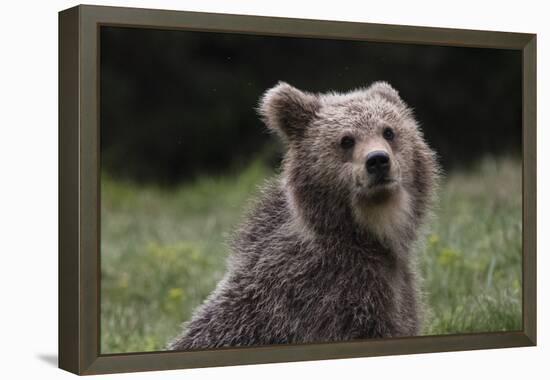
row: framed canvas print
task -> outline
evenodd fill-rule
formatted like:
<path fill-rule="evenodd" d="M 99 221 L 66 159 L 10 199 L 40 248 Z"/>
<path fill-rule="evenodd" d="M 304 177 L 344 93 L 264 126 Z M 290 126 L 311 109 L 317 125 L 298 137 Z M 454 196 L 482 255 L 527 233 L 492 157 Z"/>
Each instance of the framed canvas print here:
<path fill-rule="evenodd" d="M 536 35 L 526 34 L 93 6 L 78 6 L 59 13 L 59 198 L 59 367 L 78 374 L 91 374 L 524 346 L 536 345 Z"/>

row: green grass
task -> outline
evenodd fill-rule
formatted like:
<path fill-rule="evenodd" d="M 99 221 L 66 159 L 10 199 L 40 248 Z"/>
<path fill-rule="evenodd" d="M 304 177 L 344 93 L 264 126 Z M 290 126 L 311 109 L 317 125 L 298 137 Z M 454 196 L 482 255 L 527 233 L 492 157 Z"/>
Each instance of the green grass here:
<path fill-rule="evenodd" d="M 259 184 L 273 173 L 256 162 L 238 175 L 218 178 L 206 177 L 172 190 L 117 181 L 102 174 L 101 243 L 101 353 L 110 353 L 162 350 L 169 339 L 179 333 L 181 325 L 210 292 L 224 273 L 228 236 L 241 219 L 249 199 L 255 195 Z M 425 301 L 427 306 L 425 334 L 442 334 L 462 332 L 516 330 L 521 329 L 521 179 L 520 164 L 512 160 L 495 160 L 486 159 L 472 170 L 452 173 L 441 186 L 439 206 L 424 247 L 419 249 L 420 267 L 424 280 Z"/>
<path fill-rule="evenodd" d="M 189 185 L 173 190 L 168 190 L 150 186 L 138 187 L 134 184 L 117 182 L 105 175 L 102 176 L 101 241 L 101 353 L 161 350 L 165 347 L 167 340 L 177 334 L 183 321 L 189 318 L 194 308 L 199 305 L 214 287 L 224 272 L 228 235 L 240 219 L 247 200 L 254 195 L 257 186 L 269 173 L 261 164 L 254 164 L 238 176 L 225 178 L 204 177 Z"/>
<path fill-rule="evenodd" d="M 513 330 L 521 330 L 521 267 L 522 237 L 521 168 L 519 162 L 505 159 L 498 161 L 487 159 L 477 165 L 473 170 L 453 173 L 447 177 L 439 193 L 439 206 L 423 249 L 419 253 L 421 272 L 424 278 L 425 301 L 429 307 L 424 334 L 440 334 Z"/>

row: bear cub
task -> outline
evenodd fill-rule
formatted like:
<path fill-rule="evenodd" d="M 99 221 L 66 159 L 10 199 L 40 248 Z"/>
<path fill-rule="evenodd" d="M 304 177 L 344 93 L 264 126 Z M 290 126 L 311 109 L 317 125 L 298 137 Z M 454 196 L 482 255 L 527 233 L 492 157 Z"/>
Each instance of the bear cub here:
<path fill-rule="evenodd" d="M 356 339 L 409 336 L 417 335 L 421 327 L 420 304 L 413 247 L 432 202 L 439 172 L 435 154 L 427 145 L 411 111 L 394 88 L 384 82 L 377 82 L 368 87 L 345 93 L 315 94 L 301 91 L 285 83 L 281 82 L 264 94 L 260 102 L 259 111 L 266 125 L 284 140 L 287 150 L 283 161 L 281 174 L 268 183 L 233 242 L 225 276 L 184 327 L 183 333 L 168 345 L 171 350 L 203 349 L 218 347 L 345 341 Z"/>

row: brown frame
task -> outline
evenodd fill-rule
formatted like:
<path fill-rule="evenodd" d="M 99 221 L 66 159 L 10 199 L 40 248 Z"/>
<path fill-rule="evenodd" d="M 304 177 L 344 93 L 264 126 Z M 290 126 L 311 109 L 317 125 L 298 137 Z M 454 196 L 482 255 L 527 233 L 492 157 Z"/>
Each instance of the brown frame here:
<path fill-rule="evenodd" d="M 82 5 L 59 12 L 59 368 L 81 375 L 276 362 L 343 358 L 526 346 L 536 345 L 536 34 L 529 34 L 311 20 L 111 7 Z M 336 343 L 232 348 L 186 352 L 155 352 L 101 355 L 99 341 L 100 260 L 99 243 L 99 25 L 115 25 L 146 28 L 172 29 L 363 40 L 369 41 L 510 49 L 521 50 L 523 59 L 523 284 L 523 331 L 413 337 Z"/>

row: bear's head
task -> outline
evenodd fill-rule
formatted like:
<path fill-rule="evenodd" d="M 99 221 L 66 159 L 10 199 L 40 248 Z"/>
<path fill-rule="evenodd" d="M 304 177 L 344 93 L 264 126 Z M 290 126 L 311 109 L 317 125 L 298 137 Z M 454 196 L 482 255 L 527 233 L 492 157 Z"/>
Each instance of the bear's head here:
<path fill-rule="evenodd" d="M 411 111 L 400 97 L 397 91 L 385 82 L 377 82 L 368 87 L 342 94 L 338 93 L 315 94 L 301 91 L 285 83 L 281 82 L 265 93 L 260 102 L 259 111 L 268 128 L 278 133 L 287 145 L 282 178 L 293 214 L 311 231 L 324 234 L 336 233 L 340 235 L 350 232 L 376 237 L 386 243 L 405 243 L 412 240 L 429 207 L 438 175 L 438 166 L 434 153 L 427 145 Z"/>

